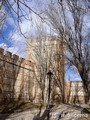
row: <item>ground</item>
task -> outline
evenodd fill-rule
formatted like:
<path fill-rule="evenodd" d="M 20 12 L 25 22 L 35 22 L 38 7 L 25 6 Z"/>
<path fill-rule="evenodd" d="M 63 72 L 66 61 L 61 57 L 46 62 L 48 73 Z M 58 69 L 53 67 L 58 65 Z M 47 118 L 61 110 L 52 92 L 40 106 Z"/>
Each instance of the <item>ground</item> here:
<path fill-rule="evenodd" d="M 12 102 L 11 104 L 11 102 L 7 104 L 5 102 L 4 104 L 0 104 L 0 120 L 42 120 L 40 119 L 34 119 L 37 118 L 42 118 L 44 111 L 45 113 L 46 106 L 44 105 L 45 106 L 41 106 L 41 104 L 34 104 L 29 102 L 25 103 L 21 101 L 19 102 Z M 86 105 L 81 105 L 83 106 L 78 105 L 62 104 L 58 104 L 53 106 L 52 107 L 50 110 L 50 115 L 49 113 L 50 120 L 89 120 L 90 118 L 90 108 Z"/>

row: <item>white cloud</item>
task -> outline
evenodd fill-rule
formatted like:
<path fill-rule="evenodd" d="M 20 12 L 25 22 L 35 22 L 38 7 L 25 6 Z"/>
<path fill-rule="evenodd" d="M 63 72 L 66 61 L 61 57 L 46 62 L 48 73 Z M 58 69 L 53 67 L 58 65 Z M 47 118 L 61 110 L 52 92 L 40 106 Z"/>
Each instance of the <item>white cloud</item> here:
<path fill-rule="evenodd" d="M 8 51 L 12 53 L 12 54 L 16 54 L 20 56 L 18 57 L 23 57 L 24 59 L 26 55 L 25 51 L 27 51 L 23 49 L 26 49 L 21 47 L 22 48 L 21 50 L 18 46 L 14 46 L 14 45 L 10 47 L 8 47 L 8 45 L 4 43 L 1 43 L 0 46 L 0 48 L 2 48 L 6 51 Z"/>
<path fill-rule="evenodd" d="M 0 48 L 2 48 L 6 50 L 8 49 L 8 48 L 7 44 L 3 43 L 1 43 L 0 46 Z"/>
<path fill-rule="evenodd" d="M 26 55 L 24 51 L 19 49 L 20 48 L 16 47 L 12 46 L 14 47 L 9 47 L 7 50 L 11 52 L 12 54 L 16 54 L 20 57 L 26 58 L 25 57 Z"/>
<path fill-rule="evenodd" d="M 16 24 L 15 21 L 17 21 L 16 19 L 14 22 L 14 20 L 10 14 L 7 15 L 7 23 L 9 23 L 5 25 L 5 29 L 8 29 L 6 28 L 10 26 L 7 25 L 13 26 L 12 27 L 15 29 L 11 31 L 8 37 L 9 40 L 10 38 L 10 41 L 12 44 L 9 48 L 7 44 L 7 50 L 13 53 L 14 54 L 19 54 L 20 56 L 24 56 L 25 58 L 26 51 L 26 47 L 27 39 L 28 37 L 33 36 L 37 35 L 36 34 L 37 28 L 36 22 L 37 24 L 40 23 L 41 23 L 41 21 L 39 17 L 33 13 L 32 14 L 29 10 L 28 12 L 25 8 L 25 13 L 26 11 L 29 19 L 30 17 L 30 20 L 24 19 L 22 21 L 20 24 L 19 23 L 21 31 L 27 38 L 23 38 L 25 37 L 20 33 L 19 29 Z M 46 27 L 45 25 L 44 23 L 44 27 Z M 45 28 L 46 30 L 48 29 L 46 28 Z M 14 5 L 13 8 L 15 7 Z M 13 3 L 13 0 L 12 1 Z"/>
<path fill-rule="evenodd" d="M 11 39 L 12 45 L 9 49 L 9 51 L 10 51 L 15 54 L 18 54 L 20 56 L 25 57 L 26 51 L 26 40 L 18 31 L 14 31 L 16 32 L 9 34 L 12 36 Z M 11 35 L 12 34 L 14 35 Z"/>
<path fill-rule="evenodd" d="M 16 28 L 16 26 L 15 26 L 13 21 L 12 18 L 8 18 L 8 23 L 9 23 L 13 26 L 15 27 L 15 29 L 15 30 L 10 32 L 9 37 L 10 41 L 12 44 L 12 46 L 8 48 L 8 51 L 12 52 L 14 54 L 19 54 L 19 56 L 21 56 L 25 57 L 26 53 L 26 44 L 29 36 L 32 36 L 30 35 L 35 34 L 32 32 L 36 32 L 34 31 L 35 21 L 30 21 L 26 20 L 26 19 L 21 22 L 23 23 L 20 23 L 20 27 L 22 32 L 27 38 L 26 38 L 22 35 L 18 29 L 19 28 Z M 36 16 L 34 15 L 33 14 L 33 19 L 36 20 Z"/>
<path fill-rule="evenodd" d="M 14 23 L 14 19 L 12 17 L 8 16 L 7 17 L 7 21 L 5 22 L 9 23 L 9 24 L 14 26 L 15 24 Z"/>
<path fill-rule="evenodd" d="M 7 30 L 8 27 L 8 30 L 10 26 L 11 27 L 15 29 L 13 31 L 10 27 L 11 31 L 9 34 L 8 38 L 5 37 L 5 39 L 8 39 L 7 42 L 9 39 L 11 44 L 10 45 L 7 43 L 8 44 L 4 43 L 0 44 L 0 48 L 1 47 L 7 51 L 13 52 L 11 53 L 14 54 L 18 54 L 20 56 L 25 57 L 26 53 L 26 44 L 27 38 L 23 38 L 25 37 L 20 33 L 18 26 L 17 28 L 17 19 L 16 21 L 17 16 L 13 13 L 13 14 L 15 18 L 16 19 L 12 18 L 12 15 L 11 14 L 7 14 L 6 24 L 4 26 L 4 30 Z M 20 27 L 23 34 L 27 37 L 31 36 L 34 32 L 35 26 L 35 21 L 37 20 L 36 15 L 27 10 L 26 7 L 24 6 L 21 7 L 25 7 L 24 9 L 27 14 L 27 17 L 31 19 L 30 20 L 22 19 L 22 22 L 20 23 Z M 35 4 L 30 2 L 28 4 L 30 3 L 32 6 Z M 12 7 L 15 8 L 16 8 L 16 4 Z M 10 1 L 13 3 L 13 0 Z M 33 21 L 29 21 L 31 20 L 33 19 Z M 14 10 L 18 11 L 15 9 L 14 9 Z"/>
<path fill-rule="evenodd" d="M 21 24 L 20 22 L 20 26 L 22 33 L 26 33 L 24 34 L 28 37 L 29 34 L 30 36 L 30 31 L 32 30 L 31 23 L 30 21 L 24 20 Z"/>

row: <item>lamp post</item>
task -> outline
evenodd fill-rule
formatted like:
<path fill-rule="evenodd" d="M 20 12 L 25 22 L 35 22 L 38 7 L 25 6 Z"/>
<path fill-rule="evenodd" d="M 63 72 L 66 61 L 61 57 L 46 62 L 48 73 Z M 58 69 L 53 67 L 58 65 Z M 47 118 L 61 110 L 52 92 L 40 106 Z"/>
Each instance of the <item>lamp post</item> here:
<path fill-rule="evenodd" d="M 47 109 L 50 109 L 50 99 L 51 87 L 51 81 L 53 73 L 49 70 L 49 73 L 48 71 L 47 75 L 49 79 L 49 84 L 48 97 L 48 104 Z"/>
<path fill-rule="evenodd" d="M 34 120 L 45 120 L 46 116 L 47 118 L 47 120 L 49 120 L 50 107 L 50 99 L 51 87 L 50 88 L 51 84 L 51 81 L 53 73 L 49 70 L 49 73 L 48 71 L 47 75 L 49 79 L 49 85 L 48 98 L 48 106 L 47 106 L 45 111 L 44 112 L 41 117 L 36 116 L 38 117 L 33 119 Z"/>

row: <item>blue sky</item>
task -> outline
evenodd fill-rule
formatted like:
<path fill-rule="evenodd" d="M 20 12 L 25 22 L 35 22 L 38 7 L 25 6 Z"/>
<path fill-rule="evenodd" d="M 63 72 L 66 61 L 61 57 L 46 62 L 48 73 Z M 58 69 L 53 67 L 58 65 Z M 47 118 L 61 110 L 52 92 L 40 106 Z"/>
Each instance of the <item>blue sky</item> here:
<path fill-rule="evenodd" d="M 65 76 L 66 80 L 70 80 L 74 81 L 77 80 L 81 80 L 81 78 L 77 71 L 74 67 L 70 68 L 71 67 L 66 66 L 66 75 Z"/>
<path fill-rule="evenodd" d="M 4 49 L 20 56 L 21 57 L 25 57 L 26 55 L 26 45 L 27 39 L 24 38 L 19 31 L 17 27 L 18 26 L 16 26 L 11 14 L 9 13 L 7 16 L 6 24 L 4 24 L 3 30 L 3 34 L 0 34 L 0 47 L 4 48 Z M 28 13 L 28 17 L 31 18 L 32 16 L 33 20 L 32 21 L 28 21 L 24 19 L 20 24 L 20 25 L 22 32 L 22 33 L 26 33 L 25 35 L 28 37 L 34 35 L 36 31 L 35 32 L 36 27 L 35 26 L 36 22 L 41 22 L 39 18 L 35 16 L 37 15 L 30 13 Z M 71 68 L 66 67 L 66 79 L 69 80 L 67 79 L 74 80 L 79 80 L 81 79 L 76 70 L 77 69 Z M 35 4 L 33 3 L 30 5 L 32 6 Z M 27 9 L 26 12 L 28 12 Z M 13 18 L 16 19 L 16 18 L 17 17 Z"/>
<path fill-rule="evenodd" d="M 3 29 L 3 34 L 0 34 L 0 43 L 5 43 L 9 46 L 11 46 L 11 41 L 9 39 L 8 41 L 10 32 L 14 30 L 14 27 L 11 25 L 7 23 L 6 23 Z"/>
<path fill-rule="evenodd" d="M 14 54 L 16 54 L 20 56 L 21 57 L 25 57 L 26 55 L 26 40 L 22 35 L 18 33 L 16 27 L 14 27 L 13 22 L 12 23 L 13 19 L 9 18 L 10 22 L 9 20 L 10 23 L 7 22 L 5 25 L 5 26 L 3 30 L 3 33 L 4 39 L 1 34 L 0 36 L 0 47 L 4 48 L 4 49 L 13 53 Z M 68 80 L 80 80 L 81 78 L 79 76 L 76 71 L 74 71 L 70 68 L 66 67 L 66 77 L 64 77 Z M 28 27 L 25 26 L 25 20 L 22 25 L 22 29 L 26 29 L 26 31 Z M 9 37 L 12 36 L 11 38 Z M 13 37 L 12 35 L 13 33 Z"/>

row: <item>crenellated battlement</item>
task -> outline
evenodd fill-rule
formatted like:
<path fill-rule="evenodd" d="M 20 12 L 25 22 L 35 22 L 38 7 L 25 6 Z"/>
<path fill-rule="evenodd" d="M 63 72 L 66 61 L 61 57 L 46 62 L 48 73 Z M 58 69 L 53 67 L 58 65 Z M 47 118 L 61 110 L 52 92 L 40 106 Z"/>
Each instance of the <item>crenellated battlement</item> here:
<path fill-rule="evenodd" d="M 4 54 L 4 49 L 0 48 L 0 56 L 1 58 Z"/>
<path fill-rule="evenodd" d="M 30 77 L 31 77 L 33 73 L 34 75 L 34 65 L 31 61 L 24 59 L 26 58 L 19 57 L 19 56 L 8 51 L 3 50 L 5 49 L 0 48 L 0 92 L 1 90 L 0 96 L 0 100 L 4 100 L 19 99 L 23 98 L 24 101 L 24 99 L 28 99 L 30 98 L 26 98 L 29 96 L 25 96 L 27 91 L 27 95 L 28 94 L 28 90 L 27 88 L 29 80 L 30 82 Z"/>
<path fill-rule="evenodd" d="M 52 89 L 51 98 L 51 102 L 57 101 L 55 102 L 57 102 L 61 100 L 61 95 L 60 91 L 63 91 L 64 83 L 65 67 L 65 63 L 64 50 L 63 46 L 60 42 L 60 40 L 58 44 L 58 40 L 51 42 L 46 39 L 46 40 L 42 47 L 38 45 L 37 41 L 31 40 L 33 41 L 29 41 L 29 45 L 31 46 L 27 46 L 27 54 L 26 59 L 18 56 L 18 55 L 12 53 L 1 48 L 0 49 L 0 101 L 5 100 L 19 100 L 35 102 L 43 102 L 47 103 L 48 93 L 48 89 L 49 83 L 47 77 L 47 73 L 46 69 L 49 70 L 49 69 L 53 70 L 54 75 L 52 81 L 51 85 Z M 72 88 L 71 84 L 70 83 L 66 84 L 65 85 L 65 99 L 68 100 L 70 96 L 70 101 L 73 101 L 74 96 L 72 95 L 71 95 L 70 91 Z M 57 84 L 56 83 L 58 80 L 63 87 L 59 88 Z M 84 95 L 83 95 L 79 98 L 83 100 L 80 101 L 84 101 Z M 35 56 L 38 51 L 39 50 L 40 54 L 37 55 L 39 56 Z M 41 53 L 39 47 L 40 49 L 41 47 L 42 55 Z M 39 48 L 38 49 L 35 49 L 37 45 L 37 47 Z M 73 89 L 74 91 L 74 86 Z M 82 92 L 83 94 L 83 89 Z M 52 56 L 52 60 L 51 58 Z M 42 65 L 41 63 L 42 61 Z M 43 91 L 43 95 L 42 93 Z"/>
<path fill-rule="evenodd" d="M 34 67 L 34 63 L 30 62 L 32 61 L 27 60 L 24 58 L 17 56 L 19 55 L 14 54 L 10 53 L 12 52 L 6 51 L 2 48 L 0 48 L 0 59 L 6 61 L 7 62 L 11 62 L 12 65 L 13 63 L 17 65 L 20 65 L 24 67 L 26 65 L 30 65 L 28 66 Z"/>

